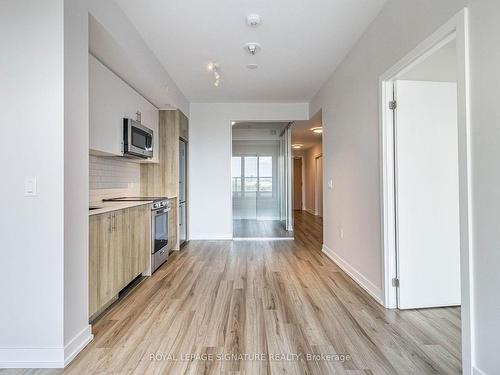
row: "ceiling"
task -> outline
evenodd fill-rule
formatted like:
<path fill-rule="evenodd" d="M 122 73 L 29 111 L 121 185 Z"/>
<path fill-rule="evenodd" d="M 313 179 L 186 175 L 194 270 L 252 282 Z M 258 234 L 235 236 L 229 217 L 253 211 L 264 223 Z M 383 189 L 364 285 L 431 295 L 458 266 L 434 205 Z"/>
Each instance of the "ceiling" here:
<path fill-rule="evenodd" d="M 246 1 L 224 0 L 211 1 L 201 0 L 115 0 L 119 5 L 190 102 L 298 102 L 310 100 L 332 73 L 336 67 L 380 10 L 386 0 L 260 0 Z M 215 88 L 212 74 L 207 68 L 210 61 L 220 65 L 221 85 Z M 262 22 L 257 28 L 246 25 L 246 15 L 257 12 L 262 18 Z M 252 57 L 244 48 L 246 42 L 258 42 L 263 49 Z M 250 71 L 246 65 L 254 62 L 260 67 Z"/>
<path fill-rule="evenodd" d="M 291 129 L 292 131 L 292 144 L 302 144 L 304 150 L 309 148 L 313 146 L 322 141 L 322 134 L 318 134 L 311 131 L 311 128 L 316 127 L 322 126 L 322 116 L 321 111 L 316 114 L 308 121 L 295 121 Z"/>

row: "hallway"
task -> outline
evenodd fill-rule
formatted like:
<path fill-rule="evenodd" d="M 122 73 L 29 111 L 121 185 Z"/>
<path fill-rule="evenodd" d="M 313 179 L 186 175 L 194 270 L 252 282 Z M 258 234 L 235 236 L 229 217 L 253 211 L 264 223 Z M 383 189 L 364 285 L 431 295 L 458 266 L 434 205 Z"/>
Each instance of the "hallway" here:
<path fill-rule="evenodd" d="M 295 241 L 232 242 L 228 241 L 192 241 L 181 251 L 173 254 L 166 264 L 117 303 L 93 326 L 95 338 L 64 372 L 70 374 L 121 373 L 138 374 L 217 374 L 224 373 L 257 374 L 410 374 L 456 374 L 461 372 L 460 355 L 460 310 L 456 308 L 431 309 L 408 311 L 386 310 L 377 303 L 321 252 L 322 219 L 305 212 L 295 211 Z M 61 370 L 31 371 L 25 373 L 60 374 Z M 0 374 L 19 374 L 23 370 L 8 370 Z"/>

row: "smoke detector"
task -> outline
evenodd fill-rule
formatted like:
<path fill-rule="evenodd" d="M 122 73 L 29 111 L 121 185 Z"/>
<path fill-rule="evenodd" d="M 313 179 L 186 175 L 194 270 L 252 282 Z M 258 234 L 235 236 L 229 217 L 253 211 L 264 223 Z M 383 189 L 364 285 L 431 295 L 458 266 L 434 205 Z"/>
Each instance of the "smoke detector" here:
<path fill-rule="evenodd" d="M 247 16 L 247 22 L 248 26 L 254 27 L 259 25 L 261 22 L 261 16 L 257 14 L 251 14 Z"/>
<path fill-rule="evenodd" d="M 255 55 L 257 52 L 261 50 L 261 47 L 259 43 L 251 42 L 244 44 L 244 48 L 252 55 Z"/>

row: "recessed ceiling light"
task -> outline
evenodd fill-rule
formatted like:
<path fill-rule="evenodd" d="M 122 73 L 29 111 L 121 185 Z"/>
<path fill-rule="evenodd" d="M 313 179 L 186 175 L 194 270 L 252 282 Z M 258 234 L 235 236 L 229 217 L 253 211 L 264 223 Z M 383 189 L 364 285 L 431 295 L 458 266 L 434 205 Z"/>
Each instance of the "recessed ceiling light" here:
<path fill-rule="evenodd" d="M 261 16 L 257 14 L 251 14 L 247 16 L 247 24 L 252 27 L 258 26 L 261 22 Z"/>
<path fill-rule="evenodd" d="M 301 149 L 303 146 L 303 144 L 292 144 L 292 148 L 295 149 Z"/>
<path fill-rule="evenodd" d="M 323 130 L 324 129 L 320 126 L 321 127 L 314 127 L 309 130 L 313 131 L 314 133 L 321 134 L 322 134 Z"/>
<path fill-rule="evenodd" d="M 247 68 L 253 70 L 258 68 L 258 65 L 256 64 L 250 63 L 252 64 L 247 64 Z"/>

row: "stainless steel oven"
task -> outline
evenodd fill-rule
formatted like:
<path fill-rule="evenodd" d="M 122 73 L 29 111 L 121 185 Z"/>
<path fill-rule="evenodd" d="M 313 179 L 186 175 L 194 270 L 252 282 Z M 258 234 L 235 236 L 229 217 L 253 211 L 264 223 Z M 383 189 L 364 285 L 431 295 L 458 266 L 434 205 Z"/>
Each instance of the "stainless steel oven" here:
<path fill-rule="evenodd" d="M 168 200 L 153 202 L 152 209 L 152 220 L 151 224 L 152 229 L 151 256 L 151 272 L 153 272 L 166 261 L 169 253 L 168 241 L 169 229 L 168 231 L 169 213 L 171 208 Z"/>
<path fill-rule="evenodd" d="M 153 158 L 153 131 L 138 122 L 131 119 L 125 118 L 123 121 L 123 150 L 125 156 L 143 158 Z"/>

